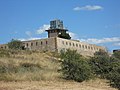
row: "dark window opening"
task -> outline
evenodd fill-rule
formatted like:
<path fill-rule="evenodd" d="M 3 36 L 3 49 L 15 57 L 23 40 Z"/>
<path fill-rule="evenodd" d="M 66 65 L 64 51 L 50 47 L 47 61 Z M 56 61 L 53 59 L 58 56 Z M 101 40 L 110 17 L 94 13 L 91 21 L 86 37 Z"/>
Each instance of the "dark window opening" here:
<path fill-rule="evenodd" d="M 41 46 L 43 44 L 41 40 Z"/>
<path fill-rule="evenodd" d="M 66 44 L 67 45 L 68 45 L 67 41 Z"/>
<path fill-rule="evenodd" d="M 68 44 L 71 46 L 71 43 Z"/>
<path fill-rule="evenodd" d="M 81 46 L 84 48 L 84 45 Z"/>
<path fill-rule="evenodd" d="M 90 46 L 88 46 L 88 49 L 90 49 Z"/>
<path fill-rule="evenodd" d="M 79 44 L 80 49 L 81 47 L 81 45 Z"/>
<path fill-rule="evenodd" d="M 74 47 L 74 42 L 73 45 Z"/>
<path fill-rule="evenodd" d="M 92 46 L 91 49 L 92 50 L 93 50 Z"/>
<path fill-rule="evenodd" d="M 33 43 L 31 43 L 31 46 L 33 46 Z"/>
<path fill-rule="evenodd" d="M 36 42 L 36 47 L 38 44 L 38 42 Z"/>
<path fill-rule="evenodd" d="M 78 47 L 78 44 L 76 44 L 76 47 Z"/>
<path fill-rule="evenodd" d="M 26 45 L 28 48 L 28 43 Z"/>

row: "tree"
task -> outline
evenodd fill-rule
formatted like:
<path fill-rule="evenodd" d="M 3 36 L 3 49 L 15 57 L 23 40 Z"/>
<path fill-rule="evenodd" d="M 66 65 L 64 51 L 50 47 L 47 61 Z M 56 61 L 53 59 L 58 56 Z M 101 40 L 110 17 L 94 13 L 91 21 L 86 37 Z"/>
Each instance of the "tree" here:
<path fill-rule="evenodd" d="M 95 53 L 94 58 L 93 56 L 90 60 L 90 64 L 92 68 L 92 70 L 93 70 L 95 75 L 97 76 L 101 76 L 100 77 L 108 79 L 110 81 L 110 85 L 112 85 L 114 87 L 118 88 L 120 90 L 120 57 L 119 59 L 120 52 L 116 52 L 111 56 L 109 56 L 107 52 L 101 51 Z"/>
<path fill-rule="evenodd" d="M 9 50 L 10 49 L 21 50 L 23 46 L 21 41 L 13 39 L 8 43 Z"/>
<path fill-rule="evenodd" d="M 62 33 L 58 35 L 58 37 L 66 39 L 71 39 L 70 35 L 68 33 L 64 32 L 62 32 Z"/>
<path fill-rule="evenodd" d="M 104 78 L 105 78 L 105 75 L 108 74 L 111 69 L 110 68 L 110 61 L 111 63 L 110 58 L 107 52 L 101 50 L 97 52 L 95 52 L 94 57 L 91 57 L 90 60 L 90 64 L 92 68 L 92 69 L 96 75 L 101 77 Z"/>
<path fill-rule="evenodd" d="M 68 49 L 66 52 L 61 52 L 62 66 L 62 70 L 61 70 L 63 74 L 64 78 L 74 80 L 79 82 L 83 82 L 82 81 L 90 79 L 92 76 L 91 69 L 86 59 L 79 54 L 74 50 L 73 51 Z"/>
<path fill-rule="evenodd" d="M 113 56 L 119 59 L 120 59 L 120 51 L 115 51 L 113 54 Z"/>

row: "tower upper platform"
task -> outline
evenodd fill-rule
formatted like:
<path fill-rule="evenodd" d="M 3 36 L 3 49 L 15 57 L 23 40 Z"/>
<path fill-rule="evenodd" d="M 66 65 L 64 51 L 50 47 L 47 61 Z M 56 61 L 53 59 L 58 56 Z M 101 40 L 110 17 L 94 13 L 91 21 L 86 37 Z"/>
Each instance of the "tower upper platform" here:
<path fill-rule="evenodd" d="M 50 28 L 47 30 L 46 30 L 48 33 L 48 38 L 53 37 L 57 37 L 60 33 L 64 32 L 67 33 L 65 32 L 69 30 L 65 29 L 64 28 L 63 21 L 59 20 L 60 19 L 56 19 L 52 21 L 50 21 Z"/>

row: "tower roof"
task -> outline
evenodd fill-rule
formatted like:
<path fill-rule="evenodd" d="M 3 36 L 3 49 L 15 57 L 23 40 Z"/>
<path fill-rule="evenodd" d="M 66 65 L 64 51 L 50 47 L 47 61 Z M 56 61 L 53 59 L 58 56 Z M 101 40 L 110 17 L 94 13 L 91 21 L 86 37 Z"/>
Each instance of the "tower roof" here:
<path fill-rule="evenodd" d="M 55 30 L 60 31 L 69 31 L 66 29 L 49 29 L 44 31 L 51 31 Z"/>

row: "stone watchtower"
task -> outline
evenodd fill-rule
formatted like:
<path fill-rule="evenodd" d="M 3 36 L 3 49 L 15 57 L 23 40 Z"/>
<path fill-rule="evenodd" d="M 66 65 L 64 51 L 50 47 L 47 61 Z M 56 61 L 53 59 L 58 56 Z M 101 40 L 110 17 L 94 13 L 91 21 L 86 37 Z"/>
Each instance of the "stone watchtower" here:
<path fill-rule="evenodd" d="M 57 19 L 56 20 L 50 21 L 50 28 L 47 30 L 46 30 L 48 33 L 48 38 L 53 37 L 57 37 L 60 33 L 64 32 L 67 33 L 65 32 L 69 30 L 65 29 L 64 30 L 63 21 L 61 21 Z"/>

